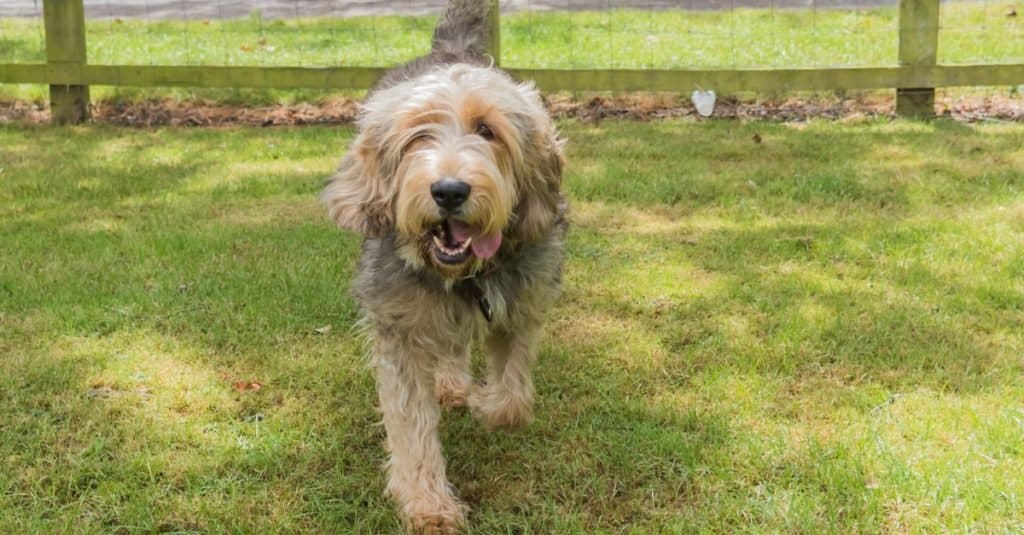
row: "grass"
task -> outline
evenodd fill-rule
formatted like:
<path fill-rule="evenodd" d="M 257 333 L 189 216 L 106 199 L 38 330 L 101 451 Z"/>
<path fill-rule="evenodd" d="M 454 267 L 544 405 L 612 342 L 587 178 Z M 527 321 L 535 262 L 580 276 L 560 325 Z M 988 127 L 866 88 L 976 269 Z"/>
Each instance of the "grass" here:
<path fill-rule="evenodd" d="M 612 10 L 597 12 L 519 12 L 502 15 L 503 65 L 524 68 L 778 68 L 897 64 L 897 10 L 891 7 L 853 10 L 738 9 L 718 12 Z M 425 53 L 436 18 L 391 16 L 338 19 L 298 19 L 265 21 L 256 13 L 246 19 L 230 21 L 149 22 L 134 20 L 94 20 L 87 23 L 88 61 L 95 64 L 331 66 L 390 66 Z M 939 56 L 940 63 L 987 63 L 1024 61 L 1024 24 L 1019 17 L 1005 17 L 1006 7 L 1000 3 L 950 3 L 942 5 Z M 39 21 L 0 19 L 0 62 L 42 62 L 45 58 Z M 19 89 L 9 86 L 2 91 L 24 97 L 43 98 L 43 88 Z M 277 98 L 316 98 L 313 92 L 255 92 Z M 191 94 L 182 90 L 160 90 L 180 96 Z M 131 96 L 139 94 L 138 90 L 120 90 Z M 253 92 L 245 92 L 240 98 L 252 98 Z M 199 95 L 226 93 L 201 91 Z M 96 95 L 110 96 L 106 89 Z"/>
<path fill-rule="evenodd" d="M 487 433 L 464 412 L 447 413 L 442 431 L 452 480 L 473 509 L 471 533 L 718 532 L 1015 532 L 1024 529 L 1024 137 L 1022 125 L 892 122 L 784 124 L 676 121 L 567 123 L 573 220 L 564 295 L 552 316 L 536 371 L 539 394 L 536 423 L 518 434 Z M 0 125 L 0 454 L 0 532 L 394 532 L 398 521 L 381 495 L 383 451 L 373 383 L 351 329 L 357 313 L 347 292 L 359 239 L 330 228 L 314 196 L 354 133 L 349 128 L 128 130 L 107 127 L 35 128 Z"/>

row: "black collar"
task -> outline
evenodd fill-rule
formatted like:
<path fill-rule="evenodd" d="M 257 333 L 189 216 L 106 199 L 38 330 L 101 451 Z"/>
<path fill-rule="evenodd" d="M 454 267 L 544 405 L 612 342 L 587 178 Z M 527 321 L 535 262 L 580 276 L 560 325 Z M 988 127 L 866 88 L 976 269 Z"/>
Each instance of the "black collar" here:
<path fill-rule="evenodd" d="M 493 311 L 490 304 L 485 295 L 479 280 L 475 277 L 466 280 L 465 285 L 469 298 L 477 303 L 480 310 L 486 320 L 491 323 L 493 317 Z"/>
<path fill-rule="evenodd" d="M 486 269 L 470 277 L 460 280 L 457 284 L 461 294 L 471 302 L 475 302 L 485 319 L 490 323 L 493 319 L 493 311 L 489 302 L 486 297 L 481 280 L 494 272 L 495 268 L 491 263 Z"/>

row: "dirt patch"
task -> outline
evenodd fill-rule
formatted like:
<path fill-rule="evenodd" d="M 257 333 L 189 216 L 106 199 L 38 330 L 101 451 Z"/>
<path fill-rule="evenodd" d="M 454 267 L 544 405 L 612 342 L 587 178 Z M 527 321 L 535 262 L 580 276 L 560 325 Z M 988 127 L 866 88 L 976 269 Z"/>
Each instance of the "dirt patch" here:
<path fill-rule="evenodd" d="M 807 98 L 793 97 L 784 99 L 744 100 L 732 97 L 721 98 L 716 104 L 712 118 L 749 119 L 789 122 L 803 122 L 811 119 L 852 120 L 874 117 L 895 117 L 893 98 L 887 95 L 867 95 L 854 98 Z M 592 121 L 612 119 L 647 120 L 678 117 L 699 117 L 689 99 L 677 95 L 659 94 L 634 94 L 611 97 L 600 96 L 581 99 L 563 96 L 546 98 L 548 107 L 553 116 L 560 118 L 574 118 Z M 937 98 L 936 110 L 939 115 L 965 122 L 973 122 L 985 120 L 1024 121 L 1024 98 L 986 97 Z"/>
<path fill-rule="evenodd" d="M 263 127 L 323 124 L 347 124 L 354 122 L 358 108 L 358 101 L 339 99 L 313 104 L 298 104 L 263 106 L 230 105 L 203 101 L 184 101 L 168 99 L 127 102 L 93 102 L 91 113 L 93 123 L 135 127 L 178 126 L 190 127 L 241 126 L 259 126 Z M 23 101 L 0 101 L 0 123 L 14 122 L 32 124 L 47 123 L 51 116 L 46 106 Z"/>
<path fill-rule="evenodd" d="M 262 127 L 352 123 L 358 114 L 358 100 L 338 98 L 318 103 L 263 106 L 242 106 L 203 101 L 185 101 L 166 99 L 119 103 L 101 102 L 93 104 L 92 119 L 94 123 L 136 127 L 177 126 L 189 127 L 244 126 Z M 801 122 L 816 118 L 834 120 L 856 120 L 864 118 L 894 116 L 892 96 L 877 95 L 852 98 L 791 98 L 775 100 L 742 100 L 731 97 L 720 99 L 716 106 L 713 118 L 751 119 L 787 122 Z M 551 114 L 557 118 L 570 118 L 595 122 L 618 119 L 643 121 L 683 117 L 700 118 L 687 98 L 672 94 L 634 94 L 614 96 L 580 96 L 559 94 L 546 96 L 545 101 Z M 1024 98 L 986 97 L 938 97 L 936 107 L 939 114 L 962 122 L 974 122 L 986 120 L 1024 121 Z M 45 106 L 23 101 L 0 101 L 0 123 L 42 124 L 49 121 L 50 115 Z"/>

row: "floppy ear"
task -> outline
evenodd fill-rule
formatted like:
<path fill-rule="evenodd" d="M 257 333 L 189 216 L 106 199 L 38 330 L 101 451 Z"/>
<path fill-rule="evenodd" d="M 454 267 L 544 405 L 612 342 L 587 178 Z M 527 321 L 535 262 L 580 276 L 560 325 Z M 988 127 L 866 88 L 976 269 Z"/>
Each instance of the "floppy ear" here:
<path fill-rule="evenodd" d="M 542 238 L 563 214 L 565 202 L 560 190 L 564 163 L 562 152 L 563 143 L 558 137 L 552 125 L 544 124 L 539 132 L 535 132 L 524 153 L 524 165 L 518 170 L 520 187 L 518 203 L 514 210 L 515 220 L 510 230 L 513 237 L 525 241 L 533 241 Z"/>
<path fill-rule="evenodd" d="M 357 232 L 368 237 L 381 237 L 393 226 L 393 212 L 389 187 L 391 171 L 386 169 L 379 140 L 383 137 L 377 129 L 369 129 L 361 132 L 342 161 L 336 173 L 329 179 L 320 197 L 328 210 L 329 217 L 341 228 Z"/>

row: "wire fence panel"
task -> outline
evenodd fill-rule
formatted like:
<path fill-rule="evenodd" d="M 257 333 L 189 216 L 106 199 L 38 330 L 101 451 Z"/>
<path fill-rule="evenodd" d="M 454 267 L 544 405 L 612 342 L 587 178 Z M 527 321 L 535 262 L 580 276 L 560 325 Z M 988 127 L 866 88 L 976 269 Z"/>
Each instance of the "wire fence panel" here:
<path fill-rule="evenodd" d="M 541 12 L 513 13 L 502 17 L 504 65 L 527 68 L 592 68 L 621 69 L 821 67 L 887 65 L 895 64 L 897 19 L 895 8 L 817 9 L 764 7 L 693 11 L 677 8 L 655 11 L 620 9 L 609 11 Z"/>
<path fill-rule="evenodd" d="M 898 10 L 894 1 L 848 0 L 517 0 L 505 2 L 501 25 L 503 65 L 522 69 L 637 69 L 792 68 L 895 65 L 897 61 Z M 387 67 L 424 53 L 436 18 L 445 0 L 84 0 L 87 23 L 88 63 L 112 65 L 332 66 Z M 1017 16 L 1013 5 L 997 0 L 943 2 L 941 10 L 939 64 L 987 64 L 1020 62 L 1024 57 L 1024 16 Z M 40 0 L 5 0 L 0 7 L 0 62 L 31 63 L 45 60 Z"/>
<path fill-rule="evenodd" d="M 914 92 L 917 110 L 930 109 L 929 88 L 950 85 L 1016 85 L 1024 82 L 1024 26 L 1013 7 L 998 0 L 957 1 L 897 0 L 504 0 L 500 19 L 501 65 L 519 75 L 536 79 L 542 89 L 634 91 L 647 90 L 688 92 L 699 87 L 723 90 L 783 91 L 809 89 L 899 88 L 907 103 Z M 434 23 L 446 0 L 4 0 L 0 5 L 0 82 L 49 84 L 84 85 L 367 89 L 382 70 L 427 52 Z M 47 62 L 42 17 L 42 2 L 82 2 L 87 49 L 86 62 Z"/>
<path fill-rule="evenodd" d="M 979 64 L 1024 63 L 1024 4 L 999 0 L 943 2 L 940 9 L 938 60 L 939 64 Z"/>
<path fill-rule="evenodd" d="M 45 42 L 45 36 L 43 28 L 42 2 L 19 0 L 11 0 L 17 3 L 8 5 L 0 2 L 0 63 L 42 63 L 46 61 Z"/>
<path fill-rule="evenodd" d="M 89 63 L 117 65 L 185 65 L 325 67 L 330 66 L 383 66 L 397 64 L 422 54 L 429 42 L 434 20 L 421 14 L 440 10 L 444 2 L 393 2 L 386 8 L 380 3 L 333 0 L 273 0 L 244 2 L 223 0 L 140 0 L 149 3 L 148 9 L 122 9 L 105 0 L 85 0 L 89 42 Z"/>

